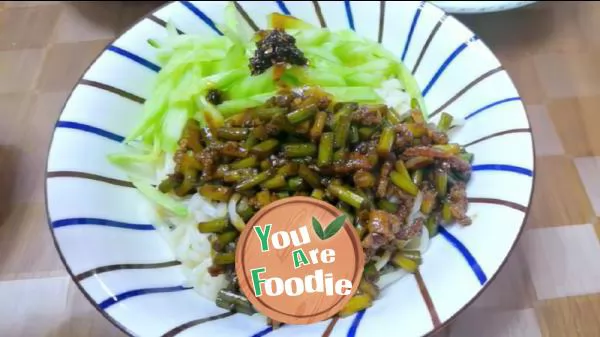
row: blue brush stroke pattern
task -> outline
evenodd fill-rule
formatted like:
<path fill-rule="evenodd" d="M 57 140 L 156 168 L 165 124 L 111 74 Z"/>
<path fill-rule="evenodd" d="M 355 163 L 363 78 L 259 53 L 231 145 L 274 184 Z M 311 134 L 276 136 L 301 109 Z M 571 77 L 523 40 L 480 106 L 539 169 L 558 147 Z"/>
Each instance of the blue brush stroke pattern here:
<path fill-rule="evenodd" d="M 487 276 L 480 266 L 475 258 L 465 246 L 455 237 L 451 234 L 442 226 L 438 226 L 439 233 L 448 241 L 459 251 L 466 261 L 479 281 L 481 285 L 484 285 L 487 280 Z"/>
<path fill-rule="evenodd" d="M 205 14 L 198 8 L 190 3 L 189 1 L 180 1 L 182 5 L 183 5 L 198 17 L 215 32 L 220 35 L 224 34 L 218 29 L 213 21 Z"/>
<path fill-rule="evenodd" d="M 144 231 L 155 230 L 155 227 L 149 224 L 134 224 L 104 219 L 96 218 L 70 218 L 66 219 L 57 220 L 52 222 L 52 227 L 56 228 L 79 225 L 94 225 L 127 229 L 136 230 L 142 230 Z"/>
<path fill-rule="evenodd" d="M 362 319 L 366 312 L 366 308 L 357 313 L 348 331 L 347 336 L 348 337 L 355 337 L 360 323 Z"/>
<path fill-rule="evenodd" d="M 58 121 L 55 128 L 67 128 L 74 129 L 95 134 L 102 137 L 118 142 L 123 142 L 124 137 L 102 129 L 85 124 L 75 122 L 65 121 Z"/>
<path fill-rule="evenodd" d="M 162 69 L 157 65 L 141 57 L 121 48 L 117 47 L 113 45 L 111 45 L 106 49 L 108 50 L 118 54 L 127 58 L 153 71 L 158 72 Z"/>
<path fill-rule="evenodd" d="M 404 61 L 411 42 L 413 34 L 421 13 L 423 7 L 426 1 L 422 1 L 417 8 L 412 20 L 410 28 L 407 37 L 401 57 L 401 60 Z"/>
<path fill-rule="evenodd" d="M 268 327 L 263 330 L 251 336 L 252 337 L 261 337 L 266 335 L 273 331 L 273 329 L 272 327 Z"/>
<path fill-rule="evenodd" d="M 174 286 L 172 287 L 161 287 L 153 288 L 139 289 L 128 291 L 107 299 L 99 303 L 98 305 L 100 309 L 105 310 L 111 306 L 124 300 L 134 297 L 142 295 L 158 293 L 165 293 L 174 292 L 193 289 L 189 287 L 179 286 Z"/>
<path fill-rule="evenodd" d="M 461 44 L 449 55 L 436 72 L 425 87 L 422 93 L 422 95 L 424 98 L 445 70 L 456 57 L 464 50 L 468 47 L 468 45 L 477 40 L 478 40 L 478 36 L 472 36 L 468 41 Z"/>
<path fill-rule="evenodd" d="M 478 114 L 482 112 L 498 105 L 500 105 L 509 102 L 522 100 L 521 99 L 520 97 L 510 97 L 500 100 L 496 101 L 476 110 L 465 117 L 465 119 L 469 119 Z"/>
<path fill-rule="evenodd" d="M 352 11 L 350 2 L 349 0 L 345 0 L 344 3 L 345 7 L 345 11 L 347 16 L 349 27 L 354 31 L 355 29 Z"/>
<path fill-rule="evenodd" d="M 533 174 L 532 170 L 525 168 L 511 165 L 501 164 L 481 164 L 472 166 L 472 171 L 500 171 L 511 172 L 529 176 L 532 178 Z"/>
<path fill-rule="evenodd" d="M 278 0 L 276 2 L 283 14 L 284 13 L 286 15 L 291 15 L 291 13 L 286 6 L 284 1 Z"/>

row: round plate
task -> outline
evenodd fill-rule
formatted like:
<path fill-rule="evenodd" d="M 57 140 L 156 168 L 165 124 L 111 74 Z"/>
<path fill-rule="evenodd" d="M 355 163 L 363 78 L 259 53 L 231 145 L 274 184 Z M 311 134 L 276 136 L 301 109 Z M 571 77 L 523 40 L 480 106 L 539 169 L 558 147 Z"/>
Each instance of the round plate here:
<path fill-rule="evenodd" d="M 450 13 L 481 13 L 496 12 L 514 9 L 530 5 L 538 1 L 430 1 L 434 4 Z"/>
<path fill-rule="evenodd" d="M 443 110 L 465 121 L 465 125 L 452 131 L 451 140 L 465 145 L 475 156 L 468 193 L 473 224 L 467 227 L 453 226 L 440 229 L 440 234 L 433 238 L 419 271 L 388 286 L 371 308 L 349 317 L 308 325 L 284 326 L 273 333 L 263 317 L 228 313 L 186 286 L 182 270 L 161 234 L 151 226 L 147 201 L 132 186 L 125 174 L 108 163 L 106 155 L 122 151 L 120 143 L 142 117 L 144 101 L 148 99 L 160 68 L 156 53 L 146 41 L 166 37 L 165 21 L 172 20 L 177 28 L 187 34 L 218 34 L 215 23 L 223 21 L 225 1 L 184 1 L 170 3 L 145 17 L 108 46 L 87 70 L 73 90 L 56 124 L 48 157 L 46 187 L 48 218 L 57 249 L 69 273 L 91 303 L 113 323 L 129 334 L 141 336 L 263 336 L 271 333 L 275 336 L 386 336 L 390 335 L 421 336 L 438 330 L 476 298 L 494 277 L 506 260 L 521 232 L 528 212 L 534 178 L 534 152 L 529 122 L 519 95 L 508 75 L 494 55 L 477 36 L 453 17 L 428 2 L 236 1 L 237 8 L 245 19 L 241 24 L 265 27 L 266 15 L 272 12 L 290 13 L 317 26 L 326 25 L 332 30 L 351 29 L 372 40 L 379 41 L 411 70 L 421 88 L 434 124 Z"/>

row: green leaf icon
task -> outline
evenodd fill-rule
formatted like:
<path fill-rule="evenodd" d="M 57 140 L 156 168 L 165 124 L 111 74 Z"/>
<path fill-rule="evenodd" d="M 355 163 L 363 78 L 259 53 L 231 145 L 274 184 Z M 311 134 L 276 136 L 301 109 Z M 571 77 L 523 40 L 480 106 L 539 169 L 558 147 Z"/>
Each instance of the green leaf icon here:
<path fill-rule="evenodd" d="M 346 215 L 342 214 L 332 221 L 326 228 L 324 234 L 324 238 L 325 240 L 334 236 L 343 226 L 346 219 Z"/>
<path fill-rule="evenodd" d="M 325 239 L 325 235 L 322 227 L 318 220 L 314 217 L 312 217 L 312 225 L 315 232 L 320 239 L 323 240 Z"/>

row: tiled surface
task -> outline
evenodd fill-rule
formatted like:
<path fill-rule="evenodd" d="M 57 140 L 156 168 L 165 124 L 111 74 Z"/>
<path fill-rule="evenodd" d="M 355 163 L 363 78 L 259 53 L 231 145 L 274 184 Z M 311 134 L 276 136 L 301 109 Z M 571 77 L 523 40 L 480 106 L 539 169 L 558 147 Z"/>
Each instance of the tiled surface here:
<path fill-rule="evenodd" d="M 48 337 L 80 336 L 93 337 L 121 337 L 125 335 L 114 327 L 91 306 L 67 276 L 54 276 L 56 277 L 33 278 L 16 281 L 0 281 L 0 298 L 2 298 L 2 305 L 0 305 L 0 314 L 3 318 L 0 322 L 0 336 L 23 337 L 43 336 Z"/>
<path fill-rule="evenodd" d="M 563 145 L 568 154 L 575 156 L 585 156 L 600 155 L 600 135 L 596 132 L 594 123 L 598 121 L 597 107 L 600 102 L 600 96 L 597 95 L 574 98 L 558 99 L 550 101 L 547 105 L 548 113 L 554 124 L 557 132 L 563 140 Z M 573 111 L 579 112 L 574 115 Z"/>
<path fill-rule="evenodd" d="M 562 226 L 572 224 L 591 223 L 595 215 L 587 194 L 572 159 L 567 155 L 558 156 L 537 156 L 536 161 L 536 184 L 533 199 L 533 207 L 530 212 L 530 222 L 532 227 Z M 534 129 L 534 136 L 538 133 Z"/>
<path fill-rule="evenodd" d="M 42 71 L 36 87 L 39 91 L 45 92 L 70 90 L 75 84 L 94 58 L 97 56 L 112 39 L 103 39 L 98 40 L 64 43 L 57 43 L 52 45 L 48 48 Z"/>
<path fill-rule="evenodd" d="M 599 336 L 598 318 L 600 317 L 600 294 L 589 294 L 584 296 L 568 297 L 546 301 L 541 301 L 535 304 L 535 308 L 543 336 L 553 337 L 576 336 Z"/>
<path fill-rule="evenodd" d="M 574 225 L 549 228 L 532 229 L 523 235 L 523 243 L 527 264 L 531 273 L 532 282 L 536 292 L 537 299 L 541 300 L 595 293 L 600 293 L 600 263 L 597 263 L 597 258 L 600 254 L 600 245 L 595 234 L 594 227 L 589 224 L 584 225 Z"/>
<path fill-rule="evenodd" d="M 450 337 L 481 337 L 484 331 L 486 337 L 542 337 L 537 320 L 535 311 L 533 309 L 513 310 L 490 309 L 476 310 L 469 309 L 461 315 L 460 319 L 455 322 L 451 328 Z"/>
<path fill-rule="evenodd" d="M 481 309 L 495 310 L 494 309 L 509 311 L 526 309 L 530 308 L 531 304 L 535 299 L 535 290 L 531 282 L 523 245 L 523 241 L 520 241 L 513 252 L 508 259 L 506 264 L 491 284 L 472 305 L 472 309 L 469 310 L 477 311 Z"/>
<path fill-rule="evenodd" d="M 65 311 L 65 306 L 69 285 L 69 281 L 68 277 L 63 276 L 40 279 L 31 279 L 19 281 L 8 281 L 0 282 L 0 296 L 5 304 L 0 307 L 0 315 L 10 319 L 4 319 L 0 321 L 0 335 L 10 335 L 21 336 L 32 335 L 41 336 L 49 330 L 55 323 L 56 316 Z M 37 324 L 20 324 L 17 328 L 14 323 L 29 321 L 39 323 Z M 44 301 L 31 301 L 40 298 L 44 298 Z"/>
<path fill-rule="evenodd" d="M 564 155 L 564 150 L 561 140 L 557 133 L 544 105 L 537 105 L 527 105 L 527 110 L 532 129 L 534 130 L 536 136 L 535 141 L 535 148 L 537 156 Z"/>
<path fill-rule="evenodd" d="M 119 16 L 113 14 L 120 12 L 122 7 L 120 2 L 115 2 L 105 1 L 101 7 L 92 2 L 72 2 L 66 5 L 55 28 L 55 41 L 60 42 L 71 42 L 90 41 L 114 38 L 117 31 L 117 24 Z"/>
<path fill-rule="evenodd" d="M 53 28 L 57 21 L 60 13 L 60 7 L 56 6 L 38 6 L 30 8 L 22 7 L 0 12 L 0 28 L 3 33 L 0 37 L 0 50 L 35 48 L 44 48 L 50 41 L 52 36 Z"/>
<path fill-rule="evenodd" d="M 520 10 L 499 13 L 459 17 L 494 50 L 513 79 L 528 108 L 537 150 L 535 196 L 524 235 L 505 265 L 483 294 L 448 327 L 435 337 L 507 336 L 514 337 L 561 336 L 600 337 L 600 182 L 600 67 L 596 66 L 600 58 L 600 4 L 592 2 L 546 2 Z M 80 293 L 67 276 L 55 251 L 47 228 L 43 192 L 43 169 L 53 124 L 72 86 L 104 45 L 160 2 L 92 2 L 78 3 L 9 1 L 0 4 L 0 146 L 0 278 L 0 336 L 105 337 L 124 335 L 97 312 Z"/>
<path fill-rule="evenodd" d="M 581 158 L 575 158 L 575 164 L 580 175 L 590 200 L 597 216 L 600 216 L 600 179 L 597 178 L 600 177 L 600 157 L 583 157 Z"/>
<path fill-rule="evenodd" d="M 0 51 L 0 72 L 4 80 L 0 81 L 0 93 L 20 93 L 32 90 L 35 86 L 37 77 L 40 71 L 45 54 L 44 49 L 25 49 L 19 50 Z"/>

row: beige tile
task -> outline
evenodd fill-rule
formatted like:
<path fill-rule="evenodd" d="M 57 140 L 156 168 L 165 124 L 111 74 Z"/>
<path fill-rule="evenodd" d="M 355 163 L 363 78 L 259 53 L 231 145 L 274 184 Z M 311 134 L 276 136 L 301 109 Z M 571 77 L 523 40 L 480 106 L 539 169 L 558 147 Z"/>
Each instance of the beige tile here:
<path fill-rule="evenodd" d="M 532 282 L 536 291 L 537 299 L 542 300 L 600 292 L 600 264 L 595 263 L 600 255 L 600 244 L 596 236 L 592 224 L 528 230 L 523 236 L 525 257 L 531 274 Z"/>
<path fill-rule="evenodd" d="M 21 116 L 28 112 L 32 104 L 32 99 L 34 95 L 30 93 L 8 93 L 6 94 L 0 94 L 0 117 L 2 121 L 0 125 L 1 144 L 5 146 L 0 149 L 6 150 L 9 145 L 18 145 L 22 132 L 14 127 L 19 124 L 21 120 Z M 3 155 L 0 151 L 0 159 Z M 0 196 L 2 193 L 0 190 Z"/>
<path fill-rule="evenodd" d="M 66 309 L 63 313 L 60 323 L 54 330 L 48 332 L 49 337 L 123 337 L 126 335 L 118 329 L 97 311 L 78 289 L 75 284 L 71 282 L 69 286 L 68 292 L 64 299 L 67 303 Z"/>
<path fill-rule="evenodd" d="M 536 310 L 543 336 L 548 337 L 562 337 L 566 336 L 573 337 L 593 337 L 598 336 L 600 329 L 598 319 L 600 316 L 600 294 L 563 298 L 539 302 L 536 306 Z"/>
<path fill-rule="evenodd" d="M 528 225 L 533 228 L 569 225 L 569 224 L 592 223 L 595 215 L 577 171 L 571 159 L 565 156 L 546 156 L 536 158 L 536 178 L 532 205 L 528 221 Z"/>
<path fill-rule="evenodd" d="M 597 216 L 600 216 L 600 157 L 584 157 L 580 158 L 575 158 L 574 161 L 585 189 L 594 209 Z"/>
<path fill-rule="evenodd" d="M 591 156 L 595 155 L 600 157 L 600 133 L 597 132 L 597 127 L 600 123 L 600 114 L 597 113 L 600 102 L 600 95 L 589 96 L 567 99 L 560 99 L 550 100 L 546 105 L 551 119 L 561 140 L 566 153 L 576 157 Z M 600 78 L 598 83 L 600 84 Z"/>
<path fill-rule="evenodd" d="M 27 128 L 29 132 L 25 134 L 21 133 L 20 148 L 23 150 L 19 161 L 20 173 L 15 182 L 19 187 L 14 195 L 13 202 L 42 202 L 44 190 L 44 179 L 47 155 L 50 142 L 56 121 L 70 92 L 53 92 L 51 93 L 40 93 L 35 96 L 33 100 L 31 109 L 23 117 L 20 124 Z"/>
<path fill-rule="evenodd" d="M 31 143 L 27 144 L 20 144 L 17 146 L 5 147 L 0 155 L 3 163 L 6 167 L 0 169 L 5 176 L 4 178 L 0 179 L 2 186 L 6 188 L 6 192 L 0 192 L 3 197 L 3 202 L 8 202 L 10 206 L 19 203 L 44 203 L 43 180 L 47 148 L 41 141 L 37 146 Z M 32 134 L 32 138 L 36 138 Z M 18 139 L 22 137 L 14 137 Z M 5 206 L 0 206 L 1 209 Z"/>
<path fill-rule="evenodd" d="M 599 55 L 599 52 L 570 52 L 559 52 L 543 53 L 534 55 L 534 64 L 539 78 L 546 95 L 548 99 L 596 95 L 600 93 L 600 70 L 595 66 Z"/>
<path fill-rule="evenodd" d="M 64 269 L 53 244 L 47 222 L 45 206 L 43 202 L 33 203 L 2 204 L 0 211 L 0 279 L 10 279 L 36 277 L 42 276 L 62 274 Z M 2 188 L 11 189 L 17 188 L 18 186 L 11 187 L 10 184 L 4 184 Z"/>
<path fill-rule="evenodd" d="M 461 314 L 452 325 L 451 330 L 450 337 L 541 337 L 542 335 L 533 309 L 513 310 L 480 309 L 471 307 Z"/>
<path fill-rule="evenodd" d="M 49 41 L 61 10 L 61 6 L 57 5 L 42 6 L 19 8 L 13 8 L 0 11 L 0 30 L 3 34 L 0 34 L 0 50 L 22 49 L 43 48 Z"/>
<path fill-rule="evenodd" d="M 582 97 L 578 98 L 577 102 L 578 104 L 573 108 L 577 110 L 577 115 L 583 128 L 579 129 L 572 129 L 570 133 L 580 133 L 585 136 L 585 140 L 589 147 L 589 153 L 585 155 L 591 155 L 600 156 L 600 133 L 597 132 L 597 126 L 600 125 L 600 115 L 598 112 L 598 107 L 600 104 L 600 95 L 596 95 L 594 96 Z M 553 119 L 556 126 L 556 120 L 564 121 L 564 116 L 557 116 L 557 112 L 551 116 Z M 563 140 L 569 136 L 564 130 L 560 135 Z M 569 154 L 576 155 L 567 149 L 566 149 Z"/>
<path fill-rule="evenodd" d="M 88 301 L 67 276 L 36 279 L 5 281 L 0 281 L 0 317 L 0 336 L 13 337 L 103 337 L 121 337 L 125 335 L 104 318 Z"/>
<path fill-rule="evenodd" d="M 104 1 L 102 2 L 66 2 L 56 29 L 54 39 L 57 42 L 72 42 L 111 39 L 115 37 L 116 29 L 123 2 Z"/>
<path fill-rule="evenodd" d="M 54 275 L 64 275 L 64 270 L 53 245 L 47 223 L 44 202 L 44 174 L 48 145 L 56 118 L 68 93 L 62 93 L 39 94 L 28 100 L 28 108 L 20 111 L 16 121 L 11 126 L 20 125 L 29 132 L 22 132 L 23 129 L 15 128 L 10 143 L 0 148 L 0 160 L 3 164 L 0 168 L 0 198 L 3 202 L 0 207 L 0 279 L 27 278 Z M 1 138 L 8 140 L 4 133 Z"/>
<path fill-rule="evenodd" d="M 600 8 L 593 2 L 581 1 L 577 3 L 577 12 L 574 18 L 573 23 L 577 24 L 580 31 L 587 42 L 592 46 L 596 48 L 600 47 L 600 36 L 594 32 L 600 31 Z"/>
<path fill-rule="evenodd" d="M 167 3 L 167 1 L 138 1 L 134 2 L 123 2 L 123 6 L 119 14 L 119 21 L 117 27 L 117 32 L 123 32 L 135 23 L 146 15 L 155 10 L 161 6 Z"/>
<path fill-rule="evenodd" d="M 8 281 L 0 282 L 0 317 L 0 336 L 6 336 L 17 337 L 46 336 L 48 332 L 54 330 L 59 323 L 61 316 L 67 307 L 65 299 L 68 293 L 69 281 L 68 277 L 50 278 Z"/>
<path fill-rule="evenodd" d="M 524 8 L 517 11 L 510 11 L 472 15 L 458 15 L 459 20 L 464 23 L 480 36 L 483 41 L 486 41 L 494 51 L 517 52 L 529 52 L 536 44 L 540 43 L 540 36 L 544 36 L 548 34 L 553 30 L 552 23 L 549 19 L 551 15 L 545 6 L 542 7 L 538 6 L 536 8 L 532 7 Z M 508 26 L 506 22 L 512 23 Z"/>
<path fill-rule="evenodd" d="M 521 53 L 512 53 L 508 56 L 498 56 L 503 66 L 506 70 L 518 91 L 525 104 L 540 104 L 544 102 L 545 96 L 541 83 L 533 65 L 533 60 L 530 55 Z"/>
<path fill-rule="evenodd" d="M 516 10 L 474 15 L 459 15 L 459 19 L 464 22 L 486 42 L 495 53 L 502 51 L 513 53 L 526 53 L 532 55 L 536 53 L 547 52 L 578 51 L 587 50 L 588 46 L 577 24 L 564 24 L 565 20 L 572 20 L 573 15 L 578 11 L 576 3 L 546 2 L 542 1 L 535 5 Z"/>
<path fill-rule="evenodd" d="M 0 153 L 0 158 L 4 164 L 0 170 L 0 186 L 6 186 L 0 192 L 0 200 L 12 203 L 44 202 L 43 188 L 45 167 L 48 148 L 55 122 L 69 93 L 64 91 L 55 93 L 25 94 L 10 94 L 0 95 L 0 103 L 3 107 L 0 116 L 5 123 L 0 123 L 3 147 Z M 15 128 L 16 124 L 23 128 Z M 24 128 L 28 132 L 23 132 Z"/>
<path fill-rule="evenodd" d="M 564 150 L 560 139 L 557 134 L 552 121 L 549 117 L 545 106 L 541 105 L 527 105 L 527 111 L 531 125 L 534 137 L 536 154 L 537 156 L 558 155 L 564 154 Z"/>
<path fill-rule="evenodd" d="M 481 308 L 503 310 L 518 310 L 532 308 L 535 300 L 535 291 L 533 288 L 523 252 L 523 241 L 520 240 L 508 259 L 504 266 L 486 289 L 472 305 L 472 307 Z"/>
<path fill-rule="evenodd" d="M 543 31 L 538 29 L 537 39 L 533 41 L 530 47 L 533 53 L 554 52 L 580 52 L 590 50 L 589 42 L 584 38 L 583 31 L 574 21 L 573 24 L 564 24 L 574 19 L 582 9 L 582 2 L 540 2 L 537 6 L 541 13 L 537 18 L 539 20 L 534 24 L 546 27 Z"/>
<path fill-rule="evenodd" d="M 71 90 L 77 81 L 83 74 L 86 69 L 106 46 L 111 40 L 97 40 L 93 41 L 74 43 L 60 43 L 52 45 L 45 60 L 38 84 L 37 88 L 42 91 L 60 91 Z"/>
<path fill-rule="evenodd" d="M 40 49 L 24 49 L 20 50 L 4 51 L 0 52 L 0 73 L 2 76 L 0 79 L 0 93 L 22 92 L 32 89 L 39 72 L 44 56 L 44 50 Z"/>
<path fill-rule="evenodd" d="M 56 104 L 49 98 L 41 99 L 31 94 L 2 94 L 0 98 L 0 103 L 3 107 L 2 112 L 0 155 L 0 201 L 0 273 L 0 279 L 9 279 L 37 277 L 53 275 L 64 275 L 64 271 L 52 244 L 46 220 L 43 189 L 45 161 L 48 142 L 54 119 L 46 117 L 57 114 L 50 112 Z M 40 110 L 46 113 L 35 113 Z"/>
<path fill-rule="evenodd" d="M 63 108 L 65 103 L 71 92 L 69 91 L 61 91 L 59 92 L 42 92 L 37 94 L 34 99 L 28 117 L 26 121 L 28 129 L 32 131 L 33 135 L 26 138 L 37 147 L 43 144 L 48 144 L 56 121 Z M 42 150 L 46 152 L 47 148 Z"/>
<path fill-rule="evenodd" d="M 534 56 L 534 64 L 546 95 L 551 98 L 575 97 L 579 93 L 578 89 L 575 85 L 570 69 L 566 69 L 571 66 L 565 63 L 570 57 L 569 55 L 557 53 L 552 53 L 548 54 L 543 54 Z"/>
<path fill-rule="evenodd" d="M 586 128 L 580 114 L 581 111 L 579 101 L 576 97 L 571 99 L 560 99 L 550 100 L 546 106 L 550 117 L 560 138 L 566 153 L 570 155 L 579 157 L 592 155 L 592 146 L 588 140 L 588 134 L 585 132 Z"/>
<path fill-rule="evenodd" d="M 69 276 L 68 272 L 64 269 L 48 270 L 23 271 L 12 273 L 6 273 L 0 274 L 0 282 L 5 281 L 25 280 L 32 279 L 37 279 L 58 277 L 62 277 Z"/>

